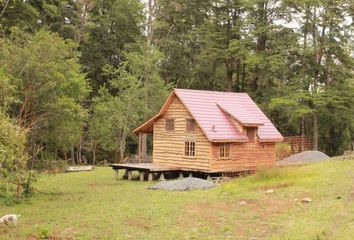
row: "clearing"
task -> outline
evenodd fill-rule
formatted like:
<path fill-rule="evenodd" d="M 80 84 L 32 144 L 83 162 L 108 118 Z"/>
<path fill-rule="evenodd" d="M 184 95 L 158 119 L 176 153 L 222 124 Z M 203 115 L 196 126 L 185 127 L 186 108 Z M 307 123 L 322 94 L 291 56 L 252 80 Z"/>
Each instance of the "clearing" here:
<path fill-rule="evenodd" d="M 152 239 L 283 239 L 352 239 L 354 234 L 354 160 L 330 160 L 310 165 L 285 167 L 259 172 L 252 176 L 234 180 L 209 190 L 199 190 L 187 192 L 171 192 L 146 190 L 155 183 L 132 181 L 114 181 L 114 172 L 109 168 L 98 168 L 91 172 L 70 173 L 42 176 L 36 184 L 37 192 L 34 197 L 19 205 L 7 206 L 0 202 L 0 215 L 11 213 L 22 214 L 17 227 L 0 226 L 0 239 Z M 300 203 L 304 197 L 312 198 L 312 203 Z M 265 193 L 270 189 L 274 189 L 274 193 Z"/>

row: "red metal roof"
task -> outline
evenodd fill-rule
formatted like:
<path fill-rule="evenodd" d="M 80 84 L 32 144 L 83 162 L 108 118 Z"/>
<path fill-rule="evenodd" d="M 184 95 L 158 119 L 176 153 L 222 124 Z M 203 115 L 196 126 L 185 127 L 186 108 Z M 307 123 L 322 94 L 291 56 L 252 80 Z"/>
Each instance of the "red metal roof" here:
<path fill-rule="evenodd" d="M 147 131 L 156 119 L 163 115 L 172 99 L 175 94 L 185 106 L 196 121 L 209 140 L 213 142 L 234 141 L 248 141 L 247 136 L 239 131 L 233 123 L 231 118 L 246 126 L 258 127 L 258 137 L 260 141 L 282 141 L 283 137 L 271 122 L 256 104 L 249 96 L 247 93 L 222 92 L 214 91 L 194 90 L 184 89 L 175 89 L 171 94 L 162 108 L 159 113 L 136 129 L 133 132 L 143 131 Z"/>
<path fill-rule="evenodd" d="M 247 93 L 222 92 L 214 91 L 191 90 L 183 89 L 174 89 L 176 94 L 184 104 L 208 138 L 211 141 L 234 140 L 248 140 L 246 136 L 237 130 L 227 114 L 229 114 L 244 126 L 258 126 L 258 136 L 260 140 L 271 141 L 279 141 L 284 140 L 282 136 L 271 122 L 262 111 L 250 97 Z"/>

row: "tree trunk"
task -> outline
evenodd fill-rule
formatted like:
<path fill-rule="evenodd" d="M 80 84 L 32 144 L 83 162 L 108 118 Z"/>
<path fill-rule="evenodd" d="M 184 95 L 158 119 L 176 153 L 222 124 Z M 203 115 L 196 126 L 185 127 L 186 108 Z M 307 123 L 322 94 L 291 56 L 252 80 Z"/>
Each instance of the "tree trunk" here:
<path fill-rule="evenodd" d="M 148 12 L 147 23 L 147 43 L 148 49 L 150 49 L 152 44 L 152 38 L 153 34 L 152 23 L 153 5 L 153 0 L 148 0 L 147 8 Z"/>
<path fill-rule="evenodd" d="M 233 78 L 233 72 L 231 71 L 227 71 L 227 90 L 228 92 L 232 92 L 232 85 L 233 81 L 232 76 Z"/>
<path fill-rule="evenodd" d="M 304 151 L 305 149 L 305 117 L 303 114 L 301 117 L 301 151 Z"/>
<path fill-rule="evenodd" d="M 72 145 L 71 150 L 71 160 L 73 165 L 75 165 L 76 164 L 75 159 L 75 152 L 74 145 Z"/>
<path fill-rule="evenodd" d="M 92 165 L 95 165 L 96 161 L 96 152 L 97 144 L 95 140 L 94 139 L 92 151 L 93 155 Z"/>
<path fill-rule="evenodd" d="M 318 123 L 318 113 L 315 111 L 313 114 L 313 150 L 318 150 L 318 130 L 319 132 L 318 126 L 319 128 Z"/>
<path fill-rule="evenodd" d="M 127 133 L 123 131 L 121 138 L 119 149 L 120 157 L 119 161 L 122 162 L 123 162 L 125 153 L 126 143 Z"/>
<path fill-rule="evenodd" d="M 241 88 L 241 92 L 244 92 L 244 87 L 246 80 L 246 66 L 245 59 L 246 61 L 245 57 L 243 60 L 242 75 L 242 81 Z"/>

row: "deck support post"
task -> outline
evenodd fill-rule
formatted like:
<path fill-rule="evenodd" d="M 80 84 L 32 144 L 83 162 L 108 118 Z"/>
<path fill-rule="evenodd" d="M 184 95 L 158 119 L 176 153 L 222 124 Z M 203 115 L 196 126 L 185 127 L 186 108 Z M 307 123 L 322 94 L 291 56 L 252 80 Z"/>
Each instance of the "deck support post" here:
<path fill-rule="evenodd" d="M 132 180 L 132 171 L 129 170 L 128 172 L 127 170 L 128 180 Z"/>
<path fill-rule="evenodd" d="M 183 173 L 184 172 L 179 172 L 179 176 L 178 179 L 181 180 L 184 178 Z"/>
<path fill-rule="evenodd" d="M 212 180 L 211 175 L 209 173 L 207 176 L 207 180 L 210 181 Z"/>
<path fill-rule="evenodd" d="M 193 177 L 193 174 L 190 172 L 188 177 L 191 178 Z"/>
<path fill-rule="evenodd" d="M 149 172 L 148 175 L 148 181 L 152 181 L 153 179 L 153 173 Z"/>
<path fill-rule="evenodd" d="M 123 176 L 123 179 L 127 179 L 128 177 L 128 170 L 126 169 Z"/>
<path fill-rule="evenodd" d="M 139 175 L 140 181 L 144 181 L 144 174 L 145 176 L 144 172 L 140 172 Z"/>
<path fill-rule="evenodd" d="M 164 173 L 163 172 L 160 174 L 159 181 L 165 181 Z"/>
<path fill-rule="evenodd" d="M 119 171 L 117 168 L 115 171 L 115 176 L 116 180 L 119 180 Z"/>

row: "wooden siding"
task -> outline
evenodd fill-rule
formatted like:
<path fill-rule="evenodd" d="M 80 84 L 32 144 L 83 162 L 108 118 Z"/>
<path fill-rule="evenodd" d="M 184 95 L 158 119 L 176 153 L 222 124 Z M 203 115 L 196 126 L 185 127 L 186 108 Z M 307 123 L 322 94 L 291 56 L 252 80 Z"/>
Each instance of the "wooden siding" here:
<path fill-rule="evenodd" d="M 185 169 L 208 171 L 210 167 L 211 145 L 209 141 L 198 125 L 196 125 L 196 131 L 192 132 L 186 132 L 186 119 L 192 119 L 192 117 L 179 99 L 175 96 L 163 116 L 157 119 L 154 124 L 153 139 L 153 163 L 164 164 L 162 165 L 178 167 Z M 184 141 L 196 141 L 196 157 L 188 157 L 184 156 Z M 165 119 L 175 119 L 174 131 L 165 131 Z"/>
<path fill-rule="evenodd" d="M 274 166 L 275 162 L 275 143 L 261 143 L 256 140 L 254 142 L 244 143 L 232 143 L 230 149 L 231 153 L 231 157 L 228 159 L 219 159 L 219 144 L 212 143 L 211 171 L 214 172 L 233 171 L 256 170 L 257 168 L 264 167 Z"/>

